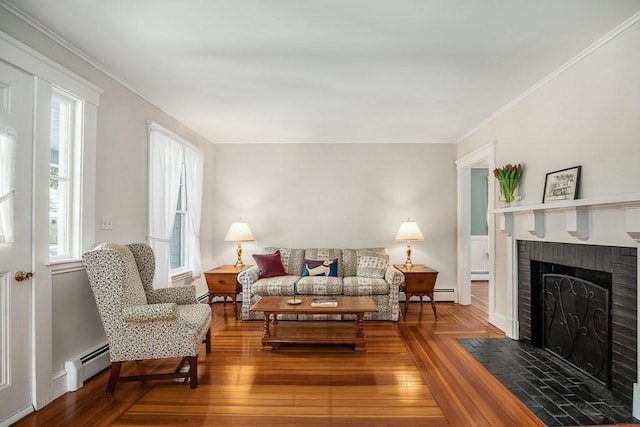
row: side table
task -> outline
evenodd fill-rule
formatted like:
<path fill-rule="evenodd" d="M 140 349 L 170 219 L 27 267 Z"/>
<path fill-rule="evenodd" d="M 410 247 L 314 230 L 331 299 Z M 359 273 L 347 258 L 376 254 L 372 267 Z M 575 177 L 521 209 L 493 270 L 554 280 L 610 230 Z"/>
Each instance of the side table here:
<path fill-rule="evenodd" d="M 402 264 L 393 265 L 405 275 L 405 283 L 400 290 L 404 292 L 406 298 L 404 308 L 403 318 L 406 319 L 409 301 L 412 296 L 420 296 L 422 305 L 422 296 L 429 296 L 436 321 L 438 318 L 434 296 L 434 289 L 438 273 L 439 272 L 422 264 L 415 264 L 409 269 Z"/>
<path fill-rule="evenodd" d="M 204 272 L 209 292 L 209 304 L 212 304 L 214 297 L 219 296 L 223 297 L 223 304 L 226 310 L 226 297 L 232 298 L 235 318 L 238 319 L 237 300 L 237 296 L 241 291 L 241 286 L 237 279 L 237 275 L 244 270 L 253 266 L 247 265 L 241 267 L 237 267 L 233 265 L 223 265 Z"/>

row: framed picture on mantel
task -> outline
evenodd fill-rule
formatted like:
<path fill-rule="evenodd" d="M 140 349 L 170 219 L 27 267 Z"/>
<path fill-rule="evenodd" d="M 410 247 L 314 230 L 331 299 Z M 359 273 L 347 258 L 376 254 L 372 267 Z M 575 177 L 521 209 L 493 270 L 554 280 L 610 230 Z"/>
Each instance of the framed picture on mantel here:
<path fill-rule="evenodd" d="M 545 174 L 546 176 L 543 197 L 543 203 L 576 199 L 578 194 L 581 169 L 581 165 Z"/>

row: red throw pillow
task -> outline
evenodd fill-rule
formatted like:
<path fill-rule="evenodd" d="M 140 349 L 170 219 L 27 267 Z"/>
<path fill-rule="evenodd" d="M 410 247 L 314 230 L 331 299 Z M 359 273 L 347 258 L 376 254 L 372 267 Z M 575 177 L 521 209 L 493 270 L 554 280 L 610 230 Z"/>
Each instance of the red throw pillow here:
<path fill-rule="evenodd" d="M 287 274 L 284 268 L 281 258 L 280 251 L 277 251 L 273 254 L 263 254 L 265 255 L 254 254 L 253 257 L 256 262 L 259 269 L 259 279 L 279 276 L 286 276 Z"/>

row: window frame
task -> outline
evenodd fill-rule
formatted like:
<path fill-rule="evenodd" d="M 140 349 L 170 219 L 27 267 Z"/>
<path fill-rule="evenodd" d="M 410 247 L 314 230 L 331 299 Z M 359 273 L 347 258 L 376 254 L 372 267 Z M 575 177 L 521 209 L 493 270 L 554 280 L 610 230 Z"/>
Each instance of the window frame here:
<path fill-rule="evenodd" d="M 84 144 L 83 135 L 84 118 L 85 114 L 83 100 L 77 96 L 57 86 L 52 85 L 50 110 L 53 114 L 53 102 L 55 98 L 68 103 L 69 107 L 68 143 L 66 160 L 67 164 L 67 176 L 61 178 L 59 174 L 55 178 L 51 173 L 52 164 L 49 160 L 49 181 L 51 190 L 51 180 L 55 179 L 68 183 L 68 199 L 66 205 L 67 214 L 65 219 L 66 237 L 66 243 L 63 252 L 52 256 L 49 248 L 49 263 L 67 262 L 79 259 L 82 246 L 83 219 L 82 215 L 83 197 L 82 191 L 83 167 L 83 148 Z M 50 132 L 53 132 L 53 117 L 51 118 Z M 51 205 L 49 204 L 49 225 L 51 220 Z M 53 142 L 50 138 L 49 145 L 49 153 Z M 58 165 L 62 164 L 58 158 Z M 51 199 L 49 195 L 49 203 L 51 203 Z M 60 224 L 60 217 L 57 222 Z"/>
<path fill-rule="evenodd" d="M 179 266 L 173 267 L 170 266 L 170 274 L 172 278 L 184 274 L 191 273 L 188 265 L 189 255 L 189 249 L 191 242 L 191 234 L 188 232 L 189 228 L 189 215 L 187 199 L 188 198 L 186 180 L 186 166 L 183 159 L 181 173 L 179 194 L 177 202 L 176 213 L 174 219 L 174 228 L 175 226 L 175 221 L 179 215 L 182 216 L 180 237 L 181 245 L 181 249 L 180 253 L 181 263 Z M 170 244 L 170 263 L 172 254 L 171 249 L 174 246 Z M 172 232 L 171 240 L 173 241 L 174 236 Z"/>

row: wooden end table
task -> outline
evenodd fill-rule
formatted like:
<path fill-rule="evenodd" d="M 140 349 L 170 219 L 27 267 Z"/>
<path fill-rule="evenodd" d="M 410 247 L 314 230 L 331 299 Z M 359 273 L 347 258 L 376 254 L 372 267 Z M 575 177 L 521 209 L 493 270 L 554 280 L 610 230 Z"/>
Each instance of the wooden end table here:
<path fill-rule="evenodd" d="M 408 269 L 402 264 L 393 265 L 405 275 L 405 284 L 400 288 L 405 294 L 405 300 L 403 317 L 405 320 L 408 309 L 409 301 L 412 296 L 419 296 L 422 304 L 422 296 L 429 296 L 436 321 L 438 318 L 434 296 L 434 289 L 438 273 L 439 272 L 422 264 L 414 264 L 412 268 Z"/>
<path fill-rule="evenodd" d="M 296 297 L 303 302 L 294 306 L 286 302 L 293 297 L 287 296 L 264 296 L 251 307 L 250 311 L 260 311 L 264 313 L 264 332 L 262 340 L 263 350 L 272 350 L 282 344 L 353 344 L 356 351 L 366 351 L 366 338 L 363 319 L 366 312 L 378 312 L 379 310 L 374 299 L 368 296 L 355 296 L 351 297 L 337 296 L 337 307 L 311 307 L 313 296 Z M 355 331 L 351 326 L 353 322 L 339 321 L 305 321 L 277 322 L 277 314 L 355 314 L 357 319 Z M 271 318 L 272 314 L 274 327 L 271 327 Z"/>
<path fill-rule="evenodd" d="M 247 265 L 239 268 L 233 265 L 221 265 L 204 273 L 209 291 L 209 304 L 212 304 L 214 297 L 219 296 L 223 297 L 223 304 L 226 310 L 226 297 L 232 298 L 235 318 L 238 319 L 237 300 L 237 296 L 241 291 L 241 285 L 237 280 L 237 275 L 241 272 L 253 266 Z"/>

